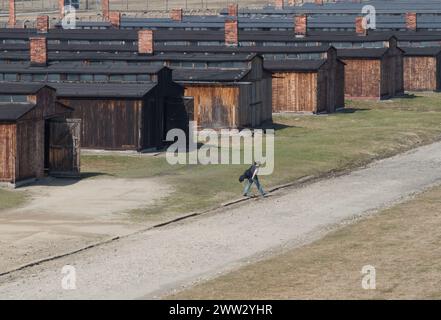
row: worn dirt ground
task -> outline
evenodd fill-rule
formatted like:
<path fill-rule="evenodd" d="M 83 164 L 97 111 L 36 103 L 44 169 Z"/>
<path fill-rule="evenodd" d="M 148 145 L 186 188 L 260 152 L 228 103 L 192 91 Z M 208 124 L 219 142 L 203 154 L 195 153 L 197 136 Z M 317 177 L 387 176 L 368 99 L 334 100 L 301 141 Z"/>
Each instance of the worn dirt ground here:
<path fill-rule="evenodd" d="M 93 298 L 97 299 L 112 298 L 132 299 L 137 298 L 157 298 L 199 282 L 211 278 L 272 254 L 307 243 L 322 236 L 340 224 L 354 221 L 358 217 L 403 201 L 412 195 L 441 184 L 441 141 L 395 157 L 376 162 L 368 167 L 343 176 L 284 191 L 272 197 L 225 209 L 166 227 L 148 231 L 79 253 L 19 271 L 0 278 L 0 298 L 6 299 L 33 298 L 39 299 L 64 298 Z M 61 286 L 62 277 L 61 270 L 66 264 L 76 267 L 76 290 L 63 290 Z"/>
<path fill-rule="evenodd" d="M 29 262 L 80 248 L 92 243 L 118 235 L 128 234 L 141 227 L 128 219 L 128 212 L 134 209 L 146 207 L 162 197 L 168 195 L 171 190 L 164 182 L 159 183 L 157 179 L 118 179 L 101 178 L 80 180 L 50 179 L 44 180 L 37 185 L 26 187 L 19 190 L 30 194 L 31 200 L 22 207 L 0 212 L 0 273 Z"/>

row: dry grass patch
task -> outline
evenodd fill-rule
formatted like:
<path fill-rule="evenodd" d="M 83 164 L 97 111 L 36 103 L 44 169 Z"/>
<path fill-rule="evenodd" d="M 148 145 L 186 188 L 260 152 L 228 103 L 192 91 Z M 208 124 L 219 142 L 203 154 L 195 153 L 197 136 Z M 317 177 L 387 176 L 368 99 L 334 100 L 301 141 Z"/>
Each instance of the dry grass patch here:
<path fill-rule="evenodd" d="M 17 191 L 13 191 L 0 188 L 0 210 L 2 210 L 17 207 L 21 205 L 26 201 L 27 197 L 25 193 Z"/>
<path fill-rule="evenodd" d="M 276 257 L 250 265 L 236 271 L 195 287 L 171 297 L 181 299 L 441 299 L 441 218 L 441 188 L 436 188 L 408 202 L 392 208 L 331 233 L 315 243 L 296 249 Z M 364 265 L 374 265 L 377 273 L 377 290 L 362 290 L 361 281 L 362 277 L 361 270 Z"/>

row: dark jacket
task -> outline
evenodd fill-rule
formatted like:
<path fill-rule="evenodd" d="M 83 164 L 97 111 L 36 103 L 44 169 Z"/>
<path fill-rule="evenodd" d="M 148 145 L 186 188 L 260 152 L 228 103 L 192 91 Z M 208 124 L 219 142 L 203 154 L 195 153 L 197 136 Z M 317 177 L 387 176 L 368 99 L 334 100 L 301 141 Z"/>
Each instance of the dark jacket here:
<path fill-rule="evenodd" d="M 251 182 L 252 179 L 254 174 L 257 169 L 257 167 L 253 164 L 252 166 L 245 171 L 243 175 L 240 176 L 239 181 L 239 182 L 243 182 L 246 178 L 247 179 Z"/>

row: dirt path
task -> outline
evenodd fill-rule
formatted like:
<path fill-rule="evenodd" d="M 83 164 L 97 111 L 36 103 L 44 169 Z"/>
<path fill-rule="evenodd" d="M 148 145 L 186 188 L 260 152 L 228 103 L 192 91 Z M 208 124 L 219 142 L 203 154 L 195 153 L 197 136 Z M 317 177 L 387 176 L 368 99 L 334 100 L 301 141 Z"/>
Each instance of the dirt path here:
<path fill-rule="evenodd" d="M 130 210 L 145 207 L 170 192 L 170 188 L 156 179 L 90 179 L 80 180 L 51 179 L 43 180 L 39 185 L 35 185 L 21 189 L 30 193 L 32 200 L 23 207 L 7 211 L 0 212 L 0 273 L 26 263 L 58 254 L 71 251 L 110 237 L 131 233 L 141 226 L 131 223 L 127 214 Z"/>
<path fill-rule="evenodd" d="M 294 247 L 321 236 L 331 227 L 359 216 L 397 203 L 414 194 L 441 183 L 441 141 L 392 158 L 377 162 L 368 167 L 347 175 L 284 191 L 269 198 L 237 206 L 159 229 L 155 229 L 73 255 L 49 262 L 0 278 L 0 298 L 35 298 L 39 299 L 56 298 L 153 298 L 162 296 L 173 290 L 217 275 L 279 250 Z M 69 264 L 76 268 L 77 289 L 68 291 L 61 289 L 62 267 Z"/>

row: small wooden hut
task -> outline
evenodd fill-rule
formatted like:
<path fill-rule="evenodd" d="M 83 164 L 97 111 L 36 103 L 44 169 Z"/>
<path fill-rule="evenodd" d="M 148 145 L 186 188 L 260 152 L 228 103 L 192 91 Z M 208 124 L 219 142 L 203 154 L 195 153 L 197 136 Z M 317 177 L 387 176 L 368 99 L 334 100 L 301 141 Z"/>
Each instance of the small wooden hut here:
<path fill-rule="evenodd" d="M 344 63 L 337 59 L 336 49 L 330 48 L 326 54 L 322 59 L 300 60 L 266 60 L 264 64 L 265 69 L 272 72 L 272 98 L 273 112 L 290 112 L 331 113 L 340 108 L 344 108 Z"/>
<path fill-rule="evenodd" d="M 271 73 L 263 69 L 263 59 L 259 56 L 254 56 L 247 68 L 233 68 L 189 69 L 174 69 L 173 74 L 173 79 L 185 87 L 185 96 L 194 97 L 194 119 L 197 123 L 199 128 L 212 128 L 216 129 L 227 128 L 234 128 L 257 127 L 268 121 L 272 121 L 271 80 Z"/>
<path fill-rule="evenodd" d="M 441 91 L 441 47 L 407 47 L 402 49 L 405 51 L 404 58 L 404 89 L 407 91 Z"/>
<path fill-rule="evenodd" d="M 393 47 L 353 49 L 338 49 L 338 57 L 342 59 L 345 64 L 345 97 L 352 99 L 386 99 L 404 94 L 403 65 L 403 50 L 395 46 Z"/>
<path fill-rule="evenodd" d="M 188 131 L 188 117 L 183 100 L 183 88 L 170 82 L 168 86 L 163 83 L 151 82 L 147 83 L 61 83 L 53 84 L 57 91 L 58 99 L 64 104 L 74 109 L 73 116 L 83 120 L 82 139 L 82 147 L 90 149 L 119 150 L 131 150 L 140 151 L 153 148 L 159 148 L 163 146 L 167 131 L 174 128 L 179 128 Z"/>
<path fill-rule="evenodd" d="M 56 92 L 54 88 L 41 84 L 1 83 L 0 88 L 0 182 L 16 185 L 35 179 L 41 178 L 45 175 L 45 171 L 57 171 L 67 158 L 58 156 L 57 150 L 63 151 L 67 145 L 61 145 L 61 140 L 56 141 L 59 137 L 50 134 L 54 127 L 52 121 L 64 122 L 64 119 L 72 110 L 56 102 Z M 71 167 L 65 170 L 79 174 L 79 163 L 76 168 Z M 71 141 L 73 137 L 69 136 Z"/>

